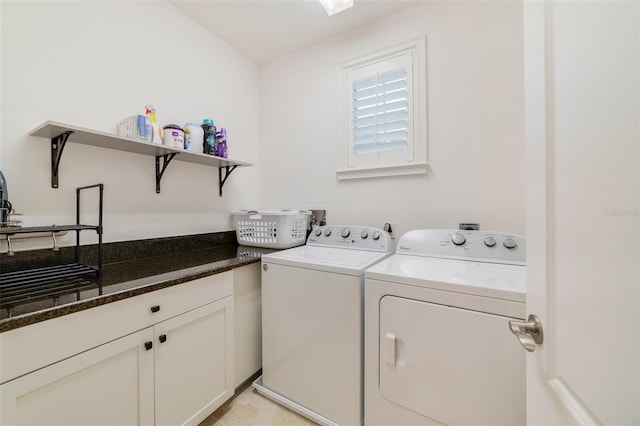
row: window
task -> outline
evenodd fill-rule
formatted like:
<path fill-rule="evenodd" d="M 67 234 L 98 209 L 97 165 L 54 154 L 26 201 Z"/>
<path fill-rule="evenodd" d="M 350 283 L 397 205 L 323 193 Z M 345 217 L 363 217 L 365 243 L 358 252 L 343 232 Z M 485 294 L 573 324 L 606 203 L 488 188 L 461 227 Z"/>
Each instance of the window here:
<path fill-rule="evenodd" d="M 346 168 L 337 171 L 338 179 L 348 179 L 392 175 L 426 173 L 426 93 L 425 44 L 424 37 L 386 50 L 351 61 L 343 65 L 347 110 L 345 138 Z"/>

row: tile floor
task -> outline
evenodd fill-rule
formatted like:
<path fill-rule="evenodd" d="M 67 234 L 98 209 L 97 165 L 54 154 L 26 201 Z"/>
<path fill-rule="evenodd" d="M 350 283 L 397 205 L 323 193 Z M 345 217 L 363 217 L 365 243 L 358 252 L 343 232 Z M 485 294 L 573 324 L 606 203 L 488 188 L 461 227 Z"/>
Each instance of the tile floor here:
<path fill-rule="evenodd" d="M 198 425 L 201 426 L 211 426 L 215 425 L 220 426 L 318 426 L 315 422 L 311 421 L 284 407 L 283 407 L 259 394 L 253 387 L 249 386 L 246 389 L 240 390 L 236 397 L 222 406 Z"/>

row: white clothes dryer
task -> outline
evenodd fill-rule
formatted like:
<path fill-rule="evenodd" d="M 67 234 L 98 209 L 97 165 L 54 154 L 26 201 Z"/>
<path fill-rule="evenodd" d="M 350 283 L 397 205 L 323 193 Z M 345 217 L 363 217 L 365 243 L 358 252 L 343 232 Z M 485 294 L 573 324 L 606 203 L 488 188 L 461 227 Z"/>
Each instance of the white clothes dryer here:
<path fill-rule="evenodd" d="M 253 383 L 258 392 L 322 425 L 361 425 L 363 417 L 363 290 L 365 269 L 392 254 L 389 235 L 380 229 L 358 226 L 324 226 L 313 230 L 306 245 L 262 256 L 262 376 Z"/>
<path fill-rule="evenodd" d="M 394 255 L 368 269 L 365 274 L 365 425 L 522 425 L 526 423 L 525 400 L 525 352 L 510 331 L 508 320 L 525 319 L 526 276 L 524 239 L 516 235 L 494 232 L 431 229 L 410 231 L 401 237 Z"/>

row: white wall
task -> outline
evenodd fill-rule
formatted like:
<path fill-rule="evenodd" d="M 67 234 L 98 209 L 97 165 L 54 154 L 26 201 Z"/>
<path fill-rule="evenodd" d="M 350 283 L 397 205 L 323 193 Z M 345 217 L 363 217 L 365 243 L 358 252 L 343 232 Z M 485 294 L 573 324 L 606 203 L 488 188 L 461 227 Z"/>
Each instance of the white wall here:
<path fill-rule="evenodd" d="M 329 223 L 380 225 L 389 220 L 398 223 L 398 233 L 420 227 L 455 227 L 459 221 L 479 221 L 483 229 L 497 229 L 524 234 L 524 191 L 522 5 L 518 2 L 424 2 L 389 16 L 376 24 L 331 39 L 259 67 L 165 2 L 50 2 L 0 1 L 1 31 L 1 64 L 0 167 L 8 179 L 11 200 L 18 211 L 26 214 L 26 225 L 73 222 L 75 187 L 105 182 L 105 242 L 234 229 L 229 210 L 248 208 L 274 209 L 327 208 Z M 425 176 L 336 182 L 335 170 L 343 166 L 340 62 L 422 35 L 427 35 L 428 141 L 429 174 Z M 28 135 L 29 131 L 48 119 L 114 133 L 117 120 L 140 111 L 148 102 L 157 106 L 160 122 L 182 124 L 210 116 L 229 131 L 230 157 L 255 164 L 235 171 L 225 185 L 223 198 L 217 196 L 217 168 L 173 161 L 162 179 L 162 194 L 155 194 L 154 157 L 69 143 L 62 158 L 59 189 L 50 188 L 50 141 Z M 15 244 L 17 249 L 49 245 L 48 241 Z M 88 234 L 85 242 L 96 241 Z M 69 236 L 62 244 L 72 244 Z"/>
<path fill-rule="evenodd" d="M 0 5 L 1 25 L 1 109 L 0 167 L 7 178 L 11 200 L 16 210 L 26 215 L 26 226 L 73 223 L 75 216 L 75 188 L 101 182 L 105 184 L 105 241 L 112 241 L 233 230 L 229 211 L 259 204 L 259 93 L 259 69 L 255 64 L 212 35 L 167 2 L 74 1 L 62 2 L 1 1 Z M 29 131 L 49 119 L 115 134 L 117 120 L 144 111 L 144 105 L 152 103 L 157 108 L 160 124 L 198 122 L 205 118 L 213 118 L 218 126 L 228 128 L 230 158 L 256 164 L 252 167 L 236 169 L 225 184 L 223 197 L 218 197 L 218 172 L 216 168 L 176 161 L 170 164 L 162 180 L 161 194 L 155 192 L 155 157 L 68 143 L 65 148 L 60 169 L 60 189 L 52 189 L 50 177 L 50 141 L 29 135 Z M 50 244 L 44 241 L 36 243 L 16 243 L 15 249 Z M 87 235 L 87 242 L 95 242 L 95 236 Z M 71 244 L 70 235 L 62 244 Z"/>
<path fill-rule="evenodd" d="M 264 65 L 261 70 L 261 155 L 262 207 L 267 208 L 327 208 L 328 223 L 381 226 L 388 221 L 396 222 L 400 233 L 413 229 L 428 227 L 456 227 L 460 221 L 478 221 L 483 229 L 501 230 L 524 235 L 524 196 L 523 47 L 522 4 L 518 2 L 452 2 L 428 1 L 403 10 L 371 26 L 339 36 Z M 336 182 L 335 170 L 343 167 L 341 84 L 339 63 L 423 35 L 427 37 L 428 148 L 429 174 L 424 176 Z"/>

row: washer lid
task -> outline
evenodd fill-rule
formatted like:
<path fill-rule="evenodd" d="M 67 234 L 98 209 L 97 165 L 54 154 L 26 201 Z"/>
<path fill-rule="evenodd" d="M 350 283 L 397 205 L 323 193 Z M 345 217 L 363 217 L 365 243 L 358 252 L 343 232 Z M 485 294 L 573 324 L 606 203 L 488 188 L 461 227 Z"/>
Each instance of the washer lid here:
<path fill-rule="evenodd" d="M 263 262 L 310 269 L 356 276 L 361 276 L 368 267 L 383 259 L 391 254 L 378 252 L 360 250 L 313 246 L 305 245 L 261 256 Z"/>
<path fill-rule="evenodd" d="M 522 266 L 491 263 L 422 257 L 407 255 L 395 254 L 366 270 L 365 278 L 413 286 L 426 287 L 446 291 L 520 302 L 524 303 L 526 299 L 526 267 Z"/>

